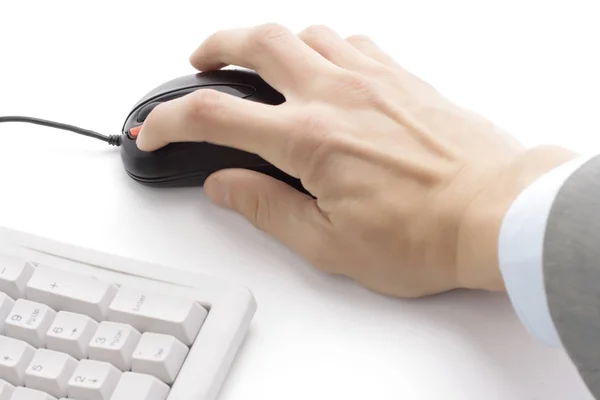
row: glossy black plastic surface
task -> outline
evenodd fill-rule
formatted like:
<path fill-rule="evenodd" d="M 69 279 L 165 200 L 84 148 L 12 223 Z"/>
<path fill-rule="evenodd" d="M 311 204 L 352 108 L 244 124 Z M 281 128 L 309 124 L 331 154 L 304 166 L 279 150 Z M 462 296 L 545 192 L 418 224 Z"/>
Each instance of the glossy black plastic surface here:
<path fill-rule="evenodd" d="M 141 124 L 156 104 L 183 96 L 197 90 L 209 88 L 252 101 L 275 105 L 283 103 L 285 98 L 258 76 L 255 72 L 242 70 L 219 70 L 184 76 L 161 85 L 144 96 L 133 108 L 128 116 L 122 129 L 123 135 L 121 154 L 125 169 L 130 177 L 143 184 L 156 187 L 178 187 L 201 186 L 209 175 L 216 171 L 227 168 L 244 168 L 264 173 L 285 182 L 298 189 L 304 191 L 300 182 L 275 167 L 257 155 L 231 148 L 207 143 L 174 143 L 152 152 L 144 152 L 138 149 L 134 140 L 128 134 L 130 129 Z"/>

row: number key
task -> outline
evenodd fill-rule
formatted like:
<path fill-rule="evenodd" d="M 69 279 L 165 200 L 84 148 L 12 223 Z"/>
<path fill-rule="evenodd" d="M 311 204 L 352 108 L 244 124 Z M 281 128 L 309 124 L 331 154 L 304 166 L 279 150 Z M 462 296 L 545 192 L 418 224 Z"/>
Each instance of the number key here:
<path fill-rule="evenodd" d="M 29 388 L 36 389 L 50 394 L 58 398 L 67 396 L 67 384 L 74 371 L 77 366 L 77 361 L 72 357 L 67 354 L 45 349 L 38 349 L 25 373 L 25 385 Z"/>
<path fill-rule="evenodd" d="M 46 348 L 54 350 L 64 352 L 78 359 L 82 359 L 87 358 L 89 342 L 98 327 L 98 323 L 86 315 L 72 313 L 64 311 L 59 311 L 54 321 L 48 330 L 46 336 Z"/>
<path fill-rule="evenodd" d="M 129 371 L 131 368 L 132 355 L 141 337 L 140 333 L 130 325 L 106 321 L 100 323 L 98 329 L 90 342 L 89 353 L 89 358 L 95 360 L 109 362 L 118 368 L 122 371 Z"/>
<path fill-rule="evenodd" d="M 14 338 L 20 339 L 38 348 L 45 347 L 46 332 L 56 315 L 55 311 L 44 304 L 34 302 L 18 298 L 11 312 L 5 320 L 5 335 Z"/>
<path fill-rule="evenodd" d="M 4 336 L 0 336 L 0 379 L 3 379 L 15 386 L 23 386 L 25 371 L 32 359 L 35 353 L 35 349 L 30 345 L 20 340 L 9 338 Z"/>
<path fill-rule="evenodd" d="M 68 396 L 71 398 L 101 400 L 109 400 L 113 393 L 121 377 L 121 372 L 114 366 L 104 362 L 89 360 L 82 360 L 79 364 L 68 383 Z"/>

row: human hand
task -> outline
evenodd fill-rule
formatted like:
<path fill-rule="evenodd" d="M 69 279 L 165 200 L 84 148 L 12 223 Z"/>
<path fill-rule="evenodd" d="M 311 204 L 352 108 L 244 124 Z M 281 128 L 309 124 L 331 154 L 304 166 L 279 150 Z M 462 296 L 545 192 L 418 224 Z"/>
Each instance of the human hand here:
<path fill-rule="evenodd" d="M 311 27 L 297 36 L 282 26 L 270 24 L 254 28 L 221 31 L 208 38 L 192 55 L 191 64 L 202 71 L 235 65 L 253 69 L 287 98 L 284 104 L 277 106 L 255 103 L 210 90 L 202 90 L 157 106 L 147 119 L 138 138 L 139 148 L 150 152 L 171 142 L 206 141 L 255 153 L 301 181 L 316 198 L 311 198 L 268 176 L 245 170 L 221 170 L 207 179 L 204 190 L 211 201 L 239 212 L 258 228 L 269 233 L 324 271 L 345 275 L 378 292 L 396 296 L 415 297 L 459 288 L 504 289 L 496 260 L 498 233 L 503 215 L 516 195 L 540 174 L 574 156 L 561 148 L 543 147 L 527 150 L 493 123 L 450 102 L 435 89 L 401 67 L 370 40 L 358 35 L 345 40 L 326 27 Z"/>

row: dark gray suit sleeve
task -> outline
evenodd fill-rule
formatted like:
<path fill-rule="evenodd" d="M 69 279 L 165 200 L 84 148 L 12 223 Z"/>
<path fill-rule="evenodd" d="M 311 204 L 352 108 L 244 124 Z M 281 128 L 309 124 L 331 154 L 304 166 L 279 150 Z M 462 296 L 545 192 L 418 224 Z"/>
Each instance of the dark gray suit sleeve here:
<path fill-rule="evenodd" d="M 578 369 L 584 381 L 594 396 L 600 399 L 600 157 L 594 157 L 588 161 L 565 181 L 553 203 L 547 222 L 543 248 L 543 260 L 544 282 L 549 310 L 563 346 Z"/>

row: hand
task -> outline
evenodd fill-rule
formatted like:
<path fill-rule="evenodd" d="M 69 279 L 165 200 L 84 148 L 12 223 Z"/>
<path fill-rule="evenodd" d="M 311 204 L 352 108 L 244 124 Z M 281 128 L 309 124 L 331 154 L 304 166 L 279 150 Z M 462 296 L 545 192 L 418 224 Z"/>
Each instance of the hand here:
<path fill-rule="evenodd" d="M 206 195 L 214 202 L 239 212 L 258 228 L 268 232 L 322 270 L 351 277 L 372 290 L 393 296 L 414 297 L 460 288 L 504 289 L 496 260 L 496 243 L 502 218 L 514 197 L 530 182 L 544 172 L 574 156 L 561 148 L 544 147 L 527 150 L 489 121 L 450 102 L 429 85 L 404 69 L 370 40 L 359 35 L 345 40 L 326 27 L 312 27 L 297 35 L 280 26 L 270 24 L 254 28 L 221 31 L 208 38 L 190 57 L 194 67 L 202 71 L 235 65 L 253 69 L 287 98 L 280 107 L 256 103 L 206 89 L 160 105 L 150 114 L 138 138 L 138 147 L 149 152 L 174 141 L 206 141 L 255 153 L 301 181 L 317 200 L 269 177 L 245 170 L 225 170 L 215 173 L 205 182 Z"/>

